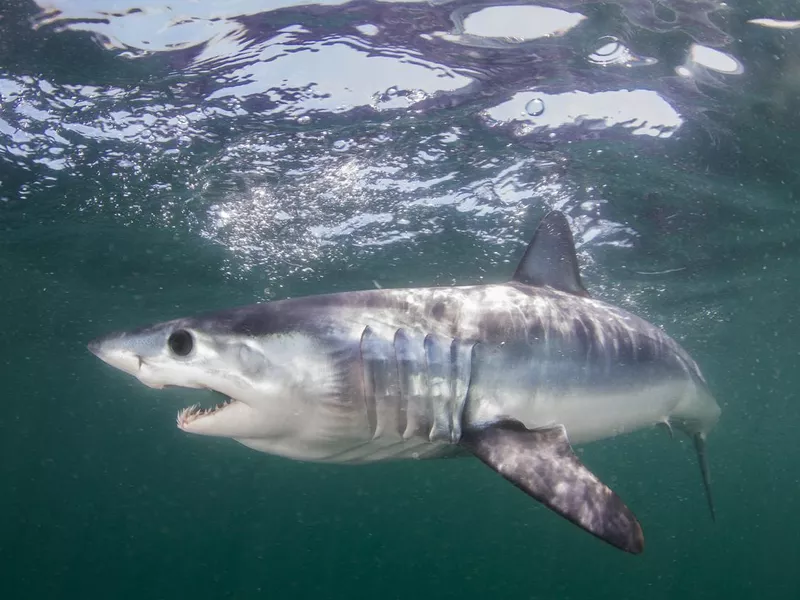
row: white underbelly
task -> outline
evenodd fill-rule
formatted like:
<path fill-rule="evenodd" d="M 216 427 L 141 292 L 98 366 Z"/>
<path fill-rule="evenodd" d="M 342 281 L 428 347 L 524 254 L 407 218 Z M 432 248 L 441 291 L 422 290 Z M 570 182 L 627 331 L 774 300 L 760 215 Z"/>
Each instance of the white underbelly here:
<path fill-rule="evenodd" d="M 688 382 L 679 381 L 652 385 L 632 390 L 607 391 L 595 393 L 590 390 L 573 391 L 560 395 L 538 394 L 530 409 L 523 414 L 521 419 L 528 427 L 558 424 L 563 424 L 572 443 L 579 444 L 612 437 L 665 422 L 688 390 Z"/>
<path fill-rule="evenodd" d="M 355 464 L 387 460 L 432 458 L 448 453 L 450 444 L 442 442 L 433 442 L 418 436 L 407 439 L 393 432 L 370 438 L 365 427 L 362 436 L 342 435 L 341 437 L 319 438 L 310 437 L 303 439 L 293 437 L 282 442 L 274 439 L 236 439 L 242 444 L 252 449 L 267 453 L 279 455 L 296 460 L 342 464 Z"/>

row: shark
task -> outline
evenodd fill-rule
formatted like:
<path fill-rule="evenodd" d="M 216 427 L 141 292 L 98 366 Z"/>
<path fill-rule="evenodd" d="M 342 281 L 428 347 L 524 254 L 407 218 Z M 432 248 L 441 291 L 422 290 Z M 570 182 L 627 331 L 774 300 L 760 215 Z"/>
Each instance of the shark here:
<path fill-rule="evenodd" d="M 689 354 L 660 328 L 620 308 L 591 297 L 582 283 L 572 232 L 565 214 L 554 210 L 543 217 L 510 280 L 496 284 L 350 291 L 278 300 L 175 319 L 129 331 L 111 333 L 90 342 L 87 348 L 102 360 L 152 388 L 176 387 L 213 390 L 223 401 L 207 409 L 196 404 L 178 411 L 177 426 L 186 433 L 231 438 L 253 450 L 301 461 L 359 464 L 391 460 L 473 456 L 537 501 L 589 533 L 623 551 L 638 555 L 645 548 L 642 527 L 628 505 L 579 459 L 573 447 L 658 425 L 685 432 L 694 442 L 709 507 L 714 516 L 705 440 L 722 413 L 699 367 Z"/>

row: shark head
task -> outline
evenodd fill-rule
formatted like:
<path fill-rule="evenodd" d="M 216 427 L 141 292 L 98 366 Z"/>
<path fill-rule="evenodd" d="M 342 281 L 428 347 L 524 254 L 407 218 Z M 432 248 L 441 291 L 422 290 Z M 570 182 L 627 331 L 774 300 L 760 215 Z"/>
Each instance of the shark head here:
<path fill-rule="evenodd" d="M 336 385 L 336 366 L 318 340 L 306 333 L 261 327 L 258 331 L 242 331 L 242 319 L 218 317 L 175 320 L 128 332 L 115 333 L 89 342 L 89 350 L 105 362 L 133 376 L 151 388 L 176 387 L 214 390 L 226 399 L 215 407 L 205 408 L 195 405 L 180 410 L 177 417 L 177 427 L 189 433 L 245 439 L 257 439 L 280 446 L 282 440 L 298 440 L 313 421 L 320 399 L 330 396 Z"/>

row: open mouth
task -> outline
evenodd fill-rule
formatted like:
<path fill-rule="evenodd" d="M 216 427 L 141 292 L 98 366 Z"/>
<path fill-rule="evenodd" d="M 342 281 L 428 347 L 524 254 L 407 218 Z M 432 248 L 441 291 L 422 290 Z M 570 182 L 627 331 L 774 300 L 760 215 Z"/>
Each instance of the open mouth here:
<path fill-rule="evenodd" d="M 223 401 L 209 408 L 204 408 L 199 403 L 183 409 L 178 412 L 176 421 L 179 428 L 184 429 L 191 424 L 203 419 L 219 414 L 237 401 L 227 397 L 218 392 L 212 390 L 216 395 L 224 398 Z"/>

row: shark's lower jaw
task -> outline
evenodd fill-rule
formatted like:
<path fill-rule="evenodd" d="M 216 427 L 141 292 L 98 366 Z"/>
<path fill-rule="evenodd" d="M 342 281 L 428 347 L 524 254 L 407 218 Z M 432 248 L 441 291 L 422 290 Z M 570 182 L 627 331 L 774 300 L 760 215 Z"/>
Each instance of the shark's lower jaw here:
<path fill-rule="evenodd" d="M 185 408 L 178 412 L 176 421 L 178 428 L 191 433 L 192 425 L 197 423 L 200 420 L 212 418 L 218 415 L 232 404 L 238 401 L 229 398 L 209 409 L 204 409 L 198 404 Z"/>
<path fill-rule="evenodd" d="M 179 411 L 176 422 L 179 429 L 187 433 L 217 437 L 224 437 L 237 439 L 244 438 L 260 438 L 269 432 L 269 423 L 262 412 L 241 400 L 225 397 L 224 401 L 211 408 L 203 408 L 197 404 Z"/>

